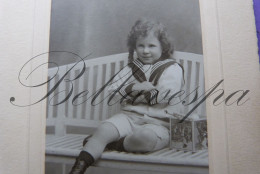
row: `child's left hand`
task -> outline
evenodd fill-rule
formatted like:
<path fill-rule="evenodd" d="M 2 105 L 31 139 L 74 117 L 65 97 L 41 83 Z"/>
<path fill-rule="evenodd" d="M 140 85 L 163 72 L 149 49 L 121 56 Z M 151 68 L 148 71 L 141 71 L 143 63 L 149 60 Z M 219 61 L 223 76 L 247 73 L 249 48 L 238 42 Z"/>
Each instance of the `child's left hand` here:
<path fill-rule="evenodd" d="M 141 83 L 137 83 L 132 87 L 133 91 L 142 91 L 142 90 L 146 91 L 150 91 L 154 89 L 156 89 L 156 87 L 151 84 L 153 83 L 146 81 L 145 81 Z"/>
<path fill-rule="evenodd" d="M 145 97 L 145 95 L 140 95 L 140 96 L 136 98 L 133 102 L 133 104 L 144 103 L 148 103 L 148 102 Z"/>

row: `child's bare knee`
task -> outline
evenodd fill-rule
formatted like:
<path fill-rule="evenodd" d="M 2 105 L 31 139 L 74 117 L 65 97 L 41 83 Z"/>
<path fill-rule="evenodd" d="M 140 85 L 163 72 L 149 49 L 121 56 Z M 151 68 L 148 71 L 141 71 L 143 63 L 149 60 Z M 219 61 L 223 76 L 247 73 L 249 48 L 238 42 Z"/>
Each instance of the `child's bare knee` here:
<path fill-rule="evenodd" d="M 126 143 L 129 148 L 129 149 L 133 149 L 139 151 L 152 151 L 154 148 L 157 142 L 157 138 L 158 138 L 156 134 L 152 131 L 147 129 L 142 129 L 135 132 L 131 136 L 127 137 L 126 141 L 127 141 Z M 132 147 L 129 147 L 130 146 Z"/>

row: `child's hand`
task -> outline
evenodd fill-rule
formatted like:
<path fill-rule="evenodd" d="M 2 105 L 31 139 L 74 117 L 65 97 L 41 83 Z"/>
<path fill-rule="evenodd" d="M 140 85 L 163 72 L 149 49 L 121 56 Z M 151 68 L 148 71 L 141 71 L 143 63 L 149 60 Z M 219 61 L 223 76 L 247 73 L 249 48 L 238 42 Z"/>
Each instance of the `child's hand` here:
<path fill-rule="evenodd" d="M 150 91 L 154 89 L 156 89 L 156 87 L 152 85 L 153 84 L 147 81 L 144 82 L 135 84 L 132 88 L 133 91 L 142 91 L 142 90 L 146 91 Z"/>
<path fill-rule="evenodd" d="M 133 104 L 143 103 L 147 103 L 147 101 L 144 95 L 141 95 L 137 97 L 133 102 Z"/>

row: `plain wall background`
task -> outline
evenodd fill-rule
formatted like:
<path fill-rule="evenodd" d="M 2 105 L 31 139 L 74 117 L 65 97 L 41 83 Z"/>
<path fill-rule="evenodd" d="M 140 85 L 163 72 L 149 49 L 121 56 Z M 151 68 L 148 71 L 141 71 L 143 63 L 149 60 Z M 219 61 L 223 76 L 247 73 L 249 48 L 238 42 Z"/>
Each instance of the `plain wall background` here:
<path fill-rule="evenodd" d="M 157 20 L 161 22 L 167 27 L 169 35 L 171 36 L 175 47 L 175 50 L 202 54 L 202 47 L 201 30 L 199 4 L 198 0 L 127 0 L 79 0 L 75 1 L 67 0 L 52 0 L 51 22 L 50 39 L 50 51 L 69 51 L 77 54 L 81 56 L 85 56 L 92 52 L 92 54 L 89 58 L 99 57 L 128 51 L 126 44 L 127 35 L 137 19 L 144 17 Z M 73 62 L 74 60 L 60 54 L 59 55 L 55 54 L 54 56 L 50 55 L 50 60 L 56 62 L 60 65 L 67 64 Z"/>

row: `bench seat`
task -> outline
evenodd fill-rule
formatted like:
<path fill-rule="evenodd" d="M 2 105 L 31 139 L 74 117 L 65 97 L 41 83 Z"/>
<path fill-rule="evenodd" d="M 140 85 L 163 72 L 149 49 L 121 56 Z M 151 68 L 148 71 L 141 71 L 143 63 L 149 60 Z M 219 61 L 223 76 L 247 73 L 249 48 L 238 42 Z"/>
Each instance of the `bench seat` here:
<path fill-rule="evenodd" d="M 137 153 L 132 153 L 113 151 L 106 151 L 102 154 L 101 159 L 94 166 L 103 167 L 127 169 L 143 170 L 147 171 L 147 169 L 151 171 L 166 172 L 172 171 L 173 172 L 188 173 L 201 174 L 208 173 L 208 150 L 202 150 L 195 153 L 189 152 L 180 151 L 173 149 L 170 150 L 168 147 L 161 150 L 153 152 L 143 154 Z M 87 135 L 73 134 L 69 134 L 60 137 L 49 135 L 47 135 L 46 140 L 46 162 L 52 162 L 54 163 L 58 161 L 67 164 L 73 164 L 77 155 L 78 155 L 82 148 L 82 143 L 83 139 L 87 137 Z"/>

